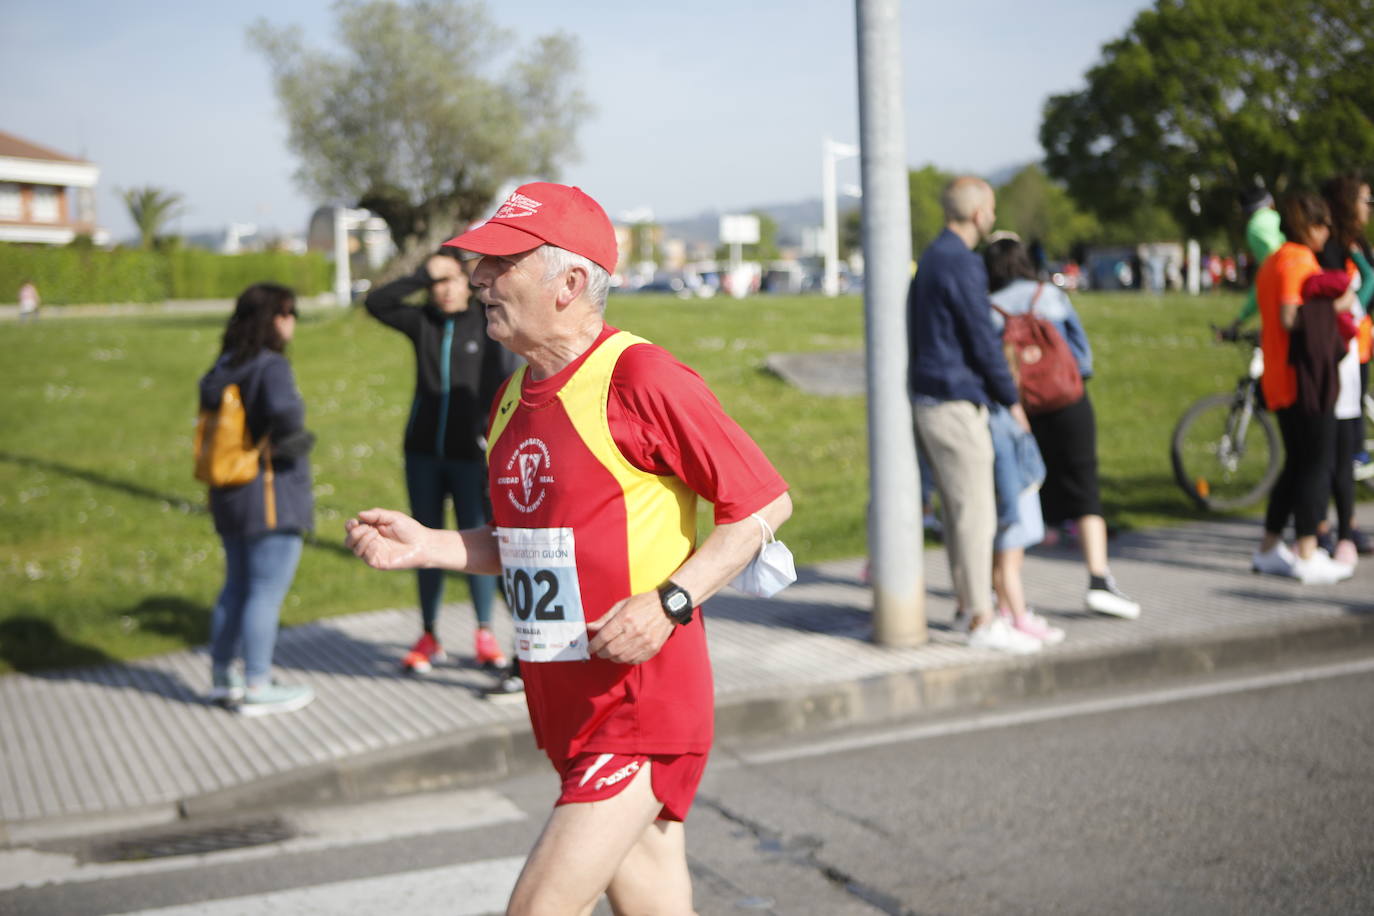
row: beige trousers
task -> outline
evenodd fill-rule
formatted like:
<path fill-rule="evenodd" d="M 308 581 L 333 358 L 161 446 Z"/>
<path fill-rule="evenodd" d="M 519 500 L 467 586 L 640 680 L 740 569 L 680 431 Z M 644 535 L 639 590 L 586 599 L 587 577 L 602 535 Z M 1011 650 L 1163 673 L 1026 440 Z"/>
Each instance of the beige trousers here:
<path fill-rule="evenodd" d="M 994 456 L 986 407 L 966 401 L 949 401 L 932 404 L 913 403 L 916 438 L 928 461 L 941 497 L 945 541 L 952 580 L 960 607 L 975 616 L 992 612 L 992 559 L 997 520 L 993 470 Z"/>

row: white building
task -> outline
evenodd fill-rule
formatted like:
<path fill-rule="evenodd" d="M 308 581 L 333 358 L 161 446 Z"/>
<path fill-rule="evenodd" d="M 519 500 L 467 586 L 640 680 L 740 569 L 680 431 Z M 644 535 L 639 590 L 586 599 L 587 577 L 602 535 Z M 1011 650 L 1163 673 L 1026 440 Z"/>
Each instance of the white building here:
<path fill-rule="evenodd" d="M 97 244 L 108 242 L 108 233 L 96 225 L 94 194 L 100 170 L 94 163 L 79 160 L 0 131 L 0 241 L 61 245 L 69 243 L 79 234 L 90 235 Z"/>

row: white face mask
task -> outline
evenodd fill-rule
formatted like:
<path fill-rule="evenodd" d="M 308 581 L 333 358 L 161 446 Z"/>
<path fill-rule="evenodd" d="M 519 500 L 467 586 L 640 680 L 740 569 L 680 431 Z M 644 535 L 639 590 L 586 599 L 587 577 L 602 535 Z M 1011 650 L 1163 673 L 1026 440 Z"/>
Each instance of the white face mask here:
<path fill-rule="evenodd" d="M 755 597 L 770 598 L 797 580 L 793 555 L 783 542 L 776 539 L 772 530 L 761 516 L 752 514 L 762 528 L 762 546 L 750 562 L 730 583 L 735 589 Z"/>

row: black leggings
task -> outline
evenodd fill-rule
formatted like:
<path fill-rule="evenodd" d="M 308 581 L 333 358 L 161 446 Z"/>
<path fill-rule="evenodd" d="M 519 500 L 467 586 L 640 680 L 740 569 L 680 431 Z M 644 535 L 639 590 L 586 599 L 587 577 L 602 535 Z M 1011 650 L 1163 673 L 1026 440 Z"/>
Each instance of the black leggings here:
<path fill-rule="evenodd" d="M 1352 538 L 1355 503 L 1354 457 L 1361 444 L 1364 421 L 1362 417 L 1336 420 L 1336 427 L 1331 480 L 1332 498 L 1336 512 L 1339 539 L 1346 540 Z"/>
<path fill-rule="evenodd" d="M 1297 538 L 1316 535 L 1319 522 L 1324 515 L 1330 492 L 1336 421 L 1332 413 L 1316 415 L 1305 413 L 1295 406 L 1275 411 L 1285 450 L 1285 461 L 1279 477 L 1271 493 L 1265 520 L 1265 531 L 1280 537 L 1291 516 Z"/>

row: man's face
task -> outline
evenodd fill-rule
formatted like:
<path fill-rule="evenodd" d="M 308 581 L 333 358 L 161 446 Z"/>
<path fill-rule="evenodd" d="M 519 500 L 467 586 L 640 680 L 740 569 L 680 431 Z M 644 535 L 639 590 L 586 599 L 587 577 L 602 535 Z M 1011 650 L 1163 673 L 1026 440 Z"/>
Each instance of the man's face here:
<path fill-rule="evenodd" d="M 426 263 L 426 270 L 433 281 L 430 287 L 431 301 L 442 311 L 451 313 L 467 310 L 470 293 L 468 279 L 459 262 L 454 258 L 442 254 L 430 258 Z"/>
<path fill-rule="evenodd" d="M 513 352 L 523 355 L 544 336 L 556 317 L 556 286 L 554 281 L 544 281 L 545 269 L 542 256 L 532 251 L 506 256 L 484 255 L 472 271 L 471 283 L 486 312 L 488 336 L 504 345 Z"/>

